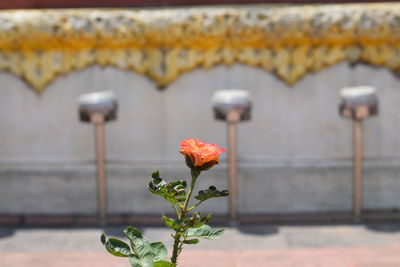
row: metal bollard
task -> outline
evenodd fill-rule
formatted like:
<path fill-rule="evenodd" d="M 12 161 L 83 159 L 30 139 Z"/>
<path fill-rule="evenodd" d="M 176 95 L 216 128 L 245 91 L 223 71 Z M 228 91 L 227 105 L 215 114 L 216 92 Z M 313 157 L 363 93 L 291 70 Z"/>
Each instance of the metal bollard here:
<path fill-rule="evenodd" d="M 218 120 L 223 120 L 227 122 L 228 144 L 229 174 L 229 186 L 230 190 L 229 203 L 229 218 L 232 224 L 235 224 L 237 220 L 237 214 L 238 206 L 237 201 L 238 197 L 237 180 L 237 123 L 240 121 L 250 120 L 250 116 L 251 104 L 249 95 L 247 91 L 239 90 L 220 90 L 215 93 L 212 99 L 214 108 L 215 118 Z"/>
<path fill-rule="evenodd" d="M 340 115 L 346 118 L 349 118 L 353 120 L 353 195 L 353 219 L 358 222 L 361 218 L 362 212 L 362 180 L 363 176 L 362 169 L 362 156 L 363 158 L 362 140 L 363 136 L 362 123 L 365 118 L 379 114 L 378 113 L 378 102 L 375 88 L 371 87 L 363 86 L 361 87 L 347 87 L 342 89 L 340 93 L 341 101 L 339 108 Z"/>
<path fill-rule="evenodd" d="M 79 117 L 82 122 L 92 123 L 95 127 L 96 164 L 97 166 L 97 177 L 98 219 L 100 225 L 106 225 L 107 207 L 107 189 L 106 182 L 105 159 L 105 149 L 104 126 L 105 122 L 115 120 L 118 106 L 114 93 L 110 91 L 106 91 L 104 92 L 99 92 L 81 95 L 78 100 L 79 106 Z"/>

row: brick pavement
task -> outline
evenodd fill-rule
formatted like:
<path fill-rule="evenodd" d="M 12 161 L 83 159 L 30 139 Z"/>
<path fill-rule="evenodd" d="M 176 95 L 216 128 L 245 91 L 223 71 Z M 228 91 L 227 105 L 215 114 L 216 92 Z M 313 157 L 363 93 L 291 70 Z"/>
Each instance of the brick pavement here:
<path fill-rule="evenodd" d="M 184 251 L 178 266 L 185 267 L 264 267 L 371 267 L 400 267 L 400 247 L 392 247 L 383 249 L 359 248 L 339 248 L 317 249 L 281 249 L 259 250 L 192 250 Z M 117 258 L 105 253 L 95 252 L 85 252 L 81 253 L 75 252 L 55 252 L 49 253 L 43 252 L 20 253 L 0 253 L 0 267 L 17 267 L 21 266 L 38 267 L 89 267 L 93 266 L 100 267 L 126 267 L 130 266 L 126 258 Z"/>
<path fill-rule="evenodd" d="M 221 240 L 201 242 L 198 246 L 192 246 L 185 250 L 181 256 L 179 267 L 186 267 L 300 267 L 400 267 L 400 225 L 375 225 L 367 226 L 359 225 L 325 226 L 264 226 L 227 229 Z M 112 236 L 118 235 L 123 227 L 102 229 L 95 228 L 79 229 L 40 229 L 0 228 L 0 267 L 84 267 L 88 266 L 105 267 L 130 267 L 127 259 L 114 257 L 105 252 L 98 239 L 99 233 L 103 231 Z M 170 232 L 161 228 L 144 228 L 144 234 L 152 240 L 170 241 Z"/>

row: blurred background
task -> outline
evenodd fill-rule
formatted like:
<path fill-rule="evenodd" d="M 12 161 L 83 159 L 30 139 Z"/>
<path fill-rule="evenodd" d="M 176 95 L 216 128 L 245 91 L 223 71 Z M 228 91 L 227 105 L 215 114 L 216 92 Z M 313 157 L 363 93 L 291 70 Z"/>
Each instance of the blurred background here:
<path fill-rule="evenodd" d="M 93 127 L 79 121 L 77 100 L 81 94 L 99 91 L 113 91 L 119 103 L 118 118 L 106 125 L 106 152 L 109 214 L 157 214 L 167 210 L 145 190 L 152 171 L 159 169 L 162 175 L 171 179 L 188 177 L 188 173 L 178 149 L 180 140 L 191 137 L 227 147 L 226 125 L 214 119 L 211 97 L 219 89 L 241 89 L 249 92 L 252 100 L 251 120 L 238 124 L 238 209 L 240 214 L 272 214 L 350 212 L 352 207 L 352 121 L 341 118 L 338 110 L 340 88 L 366 85 L 376 87 L 380 113 L 364 122 L 364 209 L 369 210 L 398 212 L 400 203 L 400 144 L 397 133 L 399 92 L 396 71 L 399 65 L 397 41 L 399 30 L 396 23 L 400 15 L 400 6 L 359 4 L 328 6 L 295 5 L 291 6 L 228 6 L 155 9 L 74 9 L 1 11 L 1 64 L 0 83 L 2 90 L 0 121 L 2 148 L 0 152 L 0 215 L 89 215 L 96 213 L 95 147 Z M 1 2 L 3 8 L 62 7 L 109 6 L 105 0 L 74 3 L 70 1 Z M 226 154 L 220 165 L 206 173 L 200 182 L 200 188 L 211 184 L 228 188 Z M 223 215 L 227 213 L 227 202 L 215 201 L 207 205 L 207 210 Z"/>
<path fill-rule="evenodd" d="M 248 225 L 274 223 L 353 223 L 353 121 L 339 115 L 340 91 L 343 87 L 370 86 L 375 87 L 380 112 L 363 123 L 362 219 L 356 222 L 398 223 L 400 216 L 400 137 L 398 133 L 400 96 L 398 72 L 400 68 L 400 3 L 348 3 L 341 1 L 194 1 L 89 0 L 85 1 L 15 0 L 0 2 L 0 126 L 0 224 L 5 227 L 82 226 L 96 226 L 97 194 L 94 126 L 80 122 L 78 114 L 78 98 L 83 94 L 101 91 L 113 91 L 118 103 L 117 119 L 105 124 L 105 140 L 107 184 L 108 223 L 116 225 L 131 223 L 158 225 L 160 212 L 169 212 L 169 207 L 146 190 L 151 173 L 157 169 L 167 179 L 188 179 L 189 173 L 179 152 L 179 142 L 186 138 L 194 138 L 228 147 L 226 122 L 214 119 L 212 96 L 220 89 L 241 89 L 249 92 L 252 105 L 251 119 L 237 124 L 237 209 L 239 222 Z M 204 173 L 199 181 L 199 190 L 213 184 L 222 189 L 229 188 L 227 153 L 219 165 Z M 203 211 L 215 213 L 217 223 L 227 225 L 228 199 L 219 199 L 203 205 Z M 388 232 L 396 232 L 389 241 L 399 245 L 398 228 L 395 224 Z M 375 243 L 373 237 L 358 244 Z M 348 266 L 340 262 L 325 266 Z M 263 229 L 253 230 L 253 234 L 263 233 Z M 384 2 L 380 1 L 351 1 L 356 2 Z"/>

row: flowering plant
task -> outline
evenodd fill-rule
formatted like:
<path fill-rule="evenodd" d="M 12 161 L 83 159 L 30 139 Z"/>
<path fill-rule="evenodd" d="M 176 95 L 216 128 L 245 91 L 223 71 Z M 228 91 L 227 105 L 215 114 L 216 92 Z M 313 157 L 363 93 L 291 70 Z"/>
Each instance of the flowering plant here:
<path fill-rule="evenodd" d="M 177 266 L 179 256 L 185 244 L 190 245 L 199 243 L 199 238 L 210 239 L 218 239 L 223 233 L 223 229 L 213 229 L 207 224 L 211 218 L 211 213 L 205 216 L 201 216 L 199 212 L 193 212 L 200 204 L 209 199 L 228 196 L 229 192 L 226 190 L 218 191 L 214 185 L 205 190 L 201 190 L 194 198 L 198 201 L 193 206 L 189 205 L 196 182 L 201 172 L 209 169 L 218 163 L 220 154 L 226 151 L 214 144 L 210 144 L 194 139 L 185 139 L 180 144 L 180 153 L 185 156 L 186 163 L 191 171 L 191 182 L 187 191 L 187 181 L 182 180 L 167 182 L 160 177 L 159 171 L 154 172 L 148 188 L 151 193 L 163 197 L 166 201 L 170 203 L 175 213 L 176 218 L 172 218 L 162 215 L 161 219 L 167 227 L 172 229 L 174 233 L 172 236 L 174 240 L 172 255 L 169 262 L 167 259 L 167 248 L 160 242 L 151 243 L 145 238 L 144 238 L 139 230 L 133 227 L 129 226 L 123 231 L 130 242 L 130 246 L 123 241 L 113 238 L 107 238 L 103 233 L 101 236 L 101 241 L 109 253 L 115 256 L 122 257 L 128 257 L 132 267 L 173 267 Z"/>

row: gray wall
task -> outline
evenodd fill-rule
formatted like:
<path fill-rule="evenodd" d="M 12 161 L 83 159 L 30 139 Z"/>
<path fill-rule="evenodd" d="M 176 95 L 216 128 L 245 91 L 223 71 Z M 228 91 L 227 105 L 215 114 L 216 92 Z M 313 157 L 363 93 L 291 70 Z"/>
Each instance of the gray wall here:
<path fill-rule="evenodd" d="M 95 66 L 56 79 L 40 96 L 22 81 L 8 73 L 0 73 L 0 180 L 0 213 L 40 213 L 52 214 L 75 213 L 90 214 L 96 210 L 93 128 L 89 125 L 80 123 L 77 118 L 77 99 L 80 94 L 94 91 L 113 90 L 120 101 L 119 119 L 107 125 L 107 144 L 109 199 L 110 213 L 153 213 L 167 210 L 161 200 L 146 191 L 151 171 L 158 169 L 168 178 L 184 178 L 189 176 L 182 157 L 178 152 L 179 141 L 189 136 L 226 146 L 225 124 L 213 120 L 210 99 L 215 90 L 225 88 L 242 88 L 250 91 L 254 102 L 252 121 L 239 124 L 239 208 L 241 213 L 310 212 L 342 211 L 351 209 L 351 127 L 352 123 L 337 116 L 338 91 L 343 86 L 371 85 L 377 87 L 380 103 L 380 115 L 365 122 L 365 162 L 364 207 L 370 209 L 400 208 L 400 137 L 398 133 L 400 118 L 398 114 L 400 99 L 399 79 L 387 70 L 361 65 L 351 68 L 345 62 L 308 76 L 291 88 L 271 74 L 259 69 L 236 64 L 232 67 L 219 66 L 208 70 L 198 69 L 182 76 L 163 91 L 159 91 L 149 79 L 131 72 Z M 226 154 L 220 165 L 205 173 L 200 181 L 199 189 L 213 183 L 222 188 L 227 187 L 226 168 Z M 226 213 L 228 203 L 224 200 L 210 200 L 204 209 L 220 213 Z"/>

